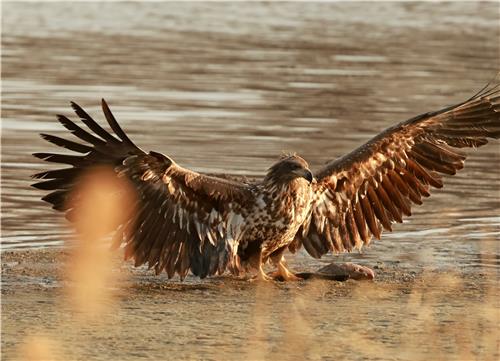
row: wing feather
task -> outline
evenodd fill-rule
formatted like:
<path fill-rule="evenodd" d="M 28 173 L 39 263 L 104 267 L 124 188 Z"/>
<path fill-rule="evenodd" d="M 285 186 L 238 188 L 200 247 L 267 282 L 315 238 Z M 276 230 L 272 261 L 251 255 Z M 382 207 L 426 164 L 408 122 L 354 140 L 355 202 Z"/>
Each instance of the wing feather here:
<path fill-rule="evenodd" d="M 170 159 L 158 153 L 151 153 L 143 156 L 132 156 L 133 160 L 125 159 L 122 166 L 117 167 L 117 172 L 131 180 L 138 192 L 143 211 L 138 214 L 135 228 L 124 241 L 130 249 L 129 254 L 135 258 L 137 264 L 149 263 L 149 267 L 154 267 L 157 273 L 165 269 L 170 278 L 177 272 L 183 279 L 189 270 L 201 278 L 224 271 L 236 250 L 227 240 L 226 235 L 230 230 L 235 211 L 230 204 L 244 204 L 244 200 L 251 196 L 250 189 L 244 184 L 199 174 L 180 167 Z"/>
<path fill-rule="evenodd" d="M 177 274 L 183 279 L 189 271 L 201 277 L 224 272 L 230 262 L 237 262 L 237 251 L 238 239 L 244 219 L 240 212 L 253 194 L 248 184 L 197 173 L 180 167 L 171 158 L 155 152 L 145 153 L 132 142 L 119 125 L 106 102 L 102 100 L 103 113 L 114 135 L 103 128 L 75 102 L 71 104 L 76 113 L 91 132 L 85 130 L 63 115 L 58 116 L 59 121 L 83 143 L 76 142 L 46 134 L 41 135 L 44 139 L 56 145 L 78 153 L 74 155 L 47 153 L 37 153 L 33 156 L 52 163 L 67 164 L 70 168 L 56 169 L 35 174 L 33 178 L 42 180 L 32 185 L 39 189 L 52 191 L 42 199 L 51 203 L 54 209 L 66 212 L 67 219 L 72 219 L 79 204 L 67 201 L 81 196 L 74 193 L 80 178 L 86 171 L 94 167 L 107 166 L 113 169 L 117 177 L 127 179 L 136 193 L 136 203 L 121 225 L 117 225 L 113 239 L 113 246 L 118 247 L 124 243 L 124 259 L 133 258 L 136 266 L 146 264 L 158 273 L 165 271 L 170 278 Z M 238 264 L 232 264 L 230 269 L 238 269 Z"/>
<path fill-rule="evenodd" d="M 43 133 L 41 133 L 40 136 L 49 142 L 61 147 L 80 153 L 87 153 L 91 151 L 92 151 L 92 147 L 75 142 L 55 136 Z"/>
<path fill-rule="evenodd" d="M 107 103 L 103 98 L 101 102 L 103 112 L 107 121 L 111 128 L 120 139 L 120 140 L 128 146 L 133 147 L 135 147 L 135 144 L 133 143 L 122 129 L 116 120 L 109 107 Z"/>
<path fill-rule="evenodd" d="M 411 207 L 409 202 L 405 196 L 409 195 L 409 188 L 403 181 L 398 173 L 394 171 L 389 171 L 384 177 L 381 185 L 383 189 L 387 194 L 390 200 L 394 204 L 397 215 L 398 216 L 394 218 L 401 224 L 404 216 L 411 216 Z"/>
<path fill-rule="evenodd" d="M 401 123 L 386 130 L 352 152 L 327 164 L 316 173 L 315 199 L 311 215 L 310 225 L 297 234 L 296 239 L 290 248 L 295 251 L 303 244 L 306 250 L 314 257 L 319 257 L 331 249 L 336 252 L 352 250 L 370 242 L 372 236 L 380 240 L 382 229 L 391 231 L 393 222 L 403 222 L 403 216 L 411 216 L 411 204 L 423 204 L 423 198 L 430 196 L 430 188 L 440 188 L 444 185 L 440 175 L 453 175 L 464 166 L 465 154 L 457 148 L 476 147 L 486 144 L 489 138 L 499 139 L 500 135 L 500 90 L 499 85 L 487 87 L 465 102 L 438 111 L 423 114 Z"/>
<path fill-rule="evenodd" d="M 364 217 L 361 204 L 358 202 L 354 205 L 353 210 L 354 216 L 356 223 L 357 228 L 363 243 L 368 243 L 371 237 L 368 232 L 367 225 L 367 224 Z"/>
<path fill-rule="evenodd" d="M 105 130 L 87 113 L 77 104 L 71 101 L 71 105 L 75 112 L 80 118 L 85 125 L 97 135 L 107 142 L 116 144 L 120 142 L 109 133 Z"/>

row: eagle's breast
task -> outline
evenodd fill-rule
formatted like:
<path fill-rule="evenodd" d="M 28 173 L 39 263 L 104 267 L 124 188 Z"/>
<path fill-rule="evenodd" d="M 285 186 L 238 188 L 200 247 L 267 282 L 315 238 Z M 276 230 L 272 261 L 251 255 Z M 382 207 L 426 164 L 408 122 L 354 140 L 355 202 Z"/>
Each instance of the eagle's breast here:
<path fill-rule="evenodd" d="M 258 241 L 262 242 L 263 257 L 267 256 L 276 250 L 291 243 L 300 226 L 304 221 L 310 211 L 313 197 L 313 192 L 308 182 L 304 179 L 296 179 L 289 183 L 282 185 L 275 185 L 269 188 L 262 188 L 260 193 L 257 196 L 248 223 L 249 228 L 246 237 L 249 241 Z"/>

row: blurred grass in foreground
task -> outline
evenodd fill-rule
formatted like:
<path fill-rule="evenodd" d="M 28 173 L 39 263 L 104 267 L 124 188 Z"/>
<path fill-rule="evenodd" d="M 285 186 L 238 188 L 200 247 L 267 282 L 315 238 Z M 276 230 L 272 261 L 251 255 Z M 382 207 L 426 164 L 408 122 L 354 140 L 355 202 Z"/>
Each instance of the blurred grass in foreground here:
<path fill-rule="evenodd" d="M 123 283 L 124 274 L 114 271 L 113 255 L 106 241 L 106 237 L 133 212 L 135 193 L 126 181 L 117 178 L 112 168 L 100 167 L 89 170 L 81 176 L 70 197 L 70 209 L 74 210 L 72 217 L 73 225 L 76 232 L 76 240 L 66 242 L 71 252 L 62 273 L 66 283 L 62 302 L 68 303 L 75 316 L 76 326 L 80 323 L 85 323 L 99 321 L 106 312 L 117 306 L 115 290 L 117 285 Z M 35 360 L 56 360 L 53 355 L 57 354 L 54 339 L 41 334 L 29 336 L 21 348 L 22 358 L 28 361 Z M 68 328 L 60 331 L 68 333 Z"/>
<path fill-rule="evenodd" d="M 134 204 L 133 199 L 134 191 L 124 180 L 118 179 L 112 169 L 102 168 L 97 168 L 90 171 L 83 176 L 79 185 L 73 193 L 76 194 L 74 207 L 75 211 L 75 228 L 77 232 L 76 244 L 72 244 L 72 254 L 68 263 L 66 274 L 70 285 L 67 289 L 68 299 L 76 310 L 87 317 L 95 317 L 103 313 L 107 307 L 112 306 L 112 287 L 119 283 L 120 274 L 113 272 L 110 249 L 104 241 L 106 236 L 120 224 L 124 222 Z"/>
<path fill-rule="evenodd" d="M 347 360 L 395 360 L 428 361 L 449 360 L 466 361 L 479 360 L 492 361 L 500 359 L 500 293 L 498 287 L 483 287 L 479 285 L 472 285 L 457 272 L 440 273 L 426 270 L 413 281 L 403 284 L 349 281 L 351 285 L 348 297 L 338 297 L 328 306 L 331 313 L 338 316 L 337 335 L 326 342 L 316 336 L 315 329 L 322 329 L 322 315 L 325 311 L 325 299 L 330 291 L 329 281 L 313 280 L 293 291 L 292 302 L 284 303 L 278 299 L 272 284 L 259 284 L 256 290 L 256 303 L 254 309 L 254 332 L 250 337 L 246 360 L 323 360 L 325 354 L 342 355 Z M 484 267 L 477 270 L 485 277 L 499 278 L 495 269 Z M 282 324 L 280 337 L 276 340 L 276 333 L 272 328 L 277 321 Z M 469 300 L 469 296 L 480 294 L 480 301 Z M 379 324 L 384 326 L 381 334 Z"/>

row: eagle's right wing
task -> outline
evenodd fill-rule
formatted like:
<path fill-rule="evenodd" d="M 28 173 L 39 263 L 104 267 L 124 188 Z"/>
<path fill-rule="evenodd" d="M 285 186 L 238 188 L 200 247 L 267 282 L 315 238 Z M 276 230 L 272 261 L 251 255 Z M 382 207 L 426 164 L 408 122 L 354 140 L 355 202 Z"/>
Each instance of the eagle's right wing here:
<path fill-rule="evenodd" d="M 335 252 L 350 251 L 369 243 L 373 235 L 379 240 L 383 229 L 390 231 L 392 223 L 397 222 L 402 223 L 404 216 L 410 216 L 412 203 L 422 205 L 422 199 L 429 196 L 431 187 L 440 188 L 444 185 L 440 174 L 453 175 L 462 168 L 466 157 L 458 148 L 477 147 L 487 144 L 489 138 L 500 139 L 500 84 L 486 88 L 465 102 L 433 112 L 423 114 L 387 129 L 350 153 L 327 164 L 316 173 L 315 199 L 310 217 L 302 226 L 290 248 L 293 252 L 302 245 L 314 257 L 318 258 L 330 251 Z"/>
<path fill-rule="evenodd" d="M 190 269 L 195 276 L 203 277 L 224 272 L 227 266 L 238 269 L 237 247 L 241 235 L 243 222 L 242 210 L 252 198 L 252 191 L 247 184 L 201 174 L 182 168 L 168 157 L 155 152 L 145 153 L 130 140 L 119 126 L 104 100 L 102 101 L 103 111 L 114 135 L 101 128 L 81 107 L 71 104 L 81 119 L 96 135 L 91 134 L 63 116 L 59 116 L 60 122 L 86 145 L 50 135 L 41 135 L 50 142 L 83 155 L 68 155 L 44 153 L 35 153 L 36 157 L 51 162 L 68 164 L 73 167 L 48 171 L 36 174 L 34 178 L 44 180 L 32 185 L 36 188 L 53 191 L 42 199 L 52 204 L 54 209 L 65 212 L 70 220 L 79 203 L 73 201 L 82 195 L 75 194 L 79 180 L 85 171 L 97 166 L 109 166 L 114 170 L 117 177 L 127 179 L 136 191 L 135 213 L 118 226 L 114 237 L 116 246 L 125 243 L 125 258 L 134 258 L 136 266 L 146 263 L 155 268 L 157 274 L 165 270 L 170 278 L 177 272 L 183 279 Z"/>

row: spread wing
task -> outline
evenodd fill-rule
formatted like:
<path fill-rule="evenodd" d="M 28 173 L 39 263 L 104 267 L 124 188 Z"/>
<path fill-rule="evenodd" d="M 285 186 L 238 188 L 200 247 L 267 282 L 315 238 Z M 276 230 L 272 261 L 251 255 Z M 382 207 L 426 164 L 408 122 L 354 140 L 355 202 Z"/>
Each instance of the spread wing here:
<path fill-rule="evenodd" d="M 114 134 L 109 133 L 96 122 L 77 104 L 72 103 L 73 108 L 82 121 L 94 134 L 83 129 L 63 115 L 58 116 L 60 123 L 82 142 L 76 142 L 46 134 L 40 135 L 49 142 L 79 154 L 73 155 L 46 153 L 36 153 L 35 156 L 46 161 L 69 165 L 71 167 L 34 174 L 33 178 L 42 180 L 32 186 L 51 192 L 42 199 L 52 204 L 54 209 L 65 212 L 71 221 L 78 203 L 71 200 L 80 196 L 73 192 L 79 178 L 89 169 L 96 166 L 111 166 L 117 177 L 126 177 L 136 192 L 135 212 L 115 230 L 114 241 L 115 246 L 125 243 L 125 258 L 134 258 L 136 266 L 148 263 L 149 267 L 154 267 L 157 274 L 165 270 L 170 278 L 177 272 L 183 279 L 189 271 L 200 277 L 223 273 L 227 266 L 238 268 L 237 246 L 242 230 L 243 218 L 240 211 L 253 195 L 250 186 L 239 182 L 201 174 L 182 168 L 168 157 L 156 152 L 145 153 L 134 144 L 120 127 L 103 99 L 102 104 L 103 112 Z"/>
<path fill-rule="evenodd" d="M 453 175 L 464 166 L 465 154 L 458 148 L 477 147 L 487 144 L 489 138 L 500 138 L 500 90 L 498 86 L 487 87 L 465 102 L 434 112 L 426 113 L 392 127 L 386 130 L 352 152 L 327 164 L 316 174 L 317 180 L 314 203 L 310 217 L 302 226 L 290 248 L 293 252 L 303 244 L 308 253 L 317 259 L 329 251 L 336 252 L 350 251 L 354 248 L 361 248 L 363 244 L 368 244 L 373 235 L 379 240 L 383 229 L 391 231 L 391 224 L 402 221 L 404 216 L 410 216 L 412 204 L 422 205 L 422 199 L 429 196 L 431 187 L 439 188 L 443 186 L 441 174 Z"/>

